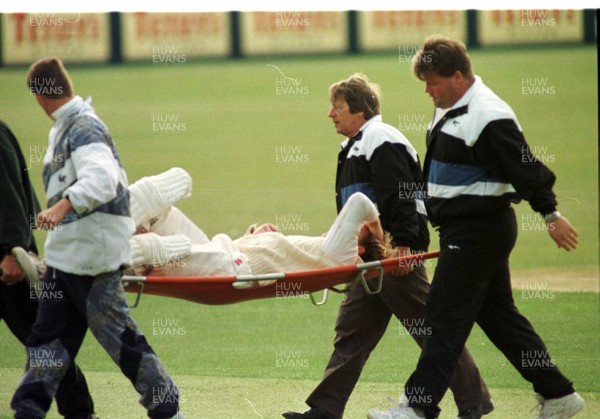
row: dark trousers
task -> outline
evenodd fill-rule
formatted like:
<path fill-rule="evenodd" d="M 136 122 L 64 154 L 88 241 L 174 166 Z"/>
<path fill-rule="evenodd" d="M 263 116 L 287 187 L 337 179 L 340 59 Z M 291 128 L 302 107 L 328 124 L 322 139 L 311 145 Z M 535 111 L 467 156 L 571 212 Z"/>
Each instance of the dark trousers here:
<path fill-rule="evenodd" d="M 425 324 L 432 332 L 422 352 L 415 371 L 406 383 L 405 393 L 409 398 L 409 405 L 424 408 L 427 418 L 436 418 L 440 412 L 438 405 L 449 385 L 458 357 L 476 321 L 489 338 L 526 380 L 533 384 L 534 390 L 546 398 L 559 397 L 573 392 L 572 383 L 562 375 L 552 360 L 543 342 L 530 323 L 519 311 L 515 305 L 512 294 L 508 259 L 515 242 L 517 229 L 514 211 L 510 209 L 488 217 L 457 222 L 440 229 L 440 256 L 427 302 L 427 315 Z"/>
<path fill-rule="evenodd" d="M 74 275 L 48 268 L 39 302 L 38 315 L 31 334 L 26 340 L 28 360 L 25 373 L 11 403 L 16 419 L 35 419 L 44 417 L 57 390 L 58 384 L 77 355 L 89 327 L 95 337 L 129 380 L 141 396 L 140 402 L 148 411 L 149 417 L 155 419 L 170 418 L 178 412 L 178 389 L 167 374 L 163 366 L 130 316 L 120 279 L 121 271 L 109 272 L 92 277 Z"/>
<path fill-rule="evenodd" d="M 347 294 L 339 309 L 335 331 L 334 350 L 322 380 L 306 401 L 309 406 L 323 408 L 341 419 L 347 402 L 371 353 L 383 336 L 393 313 L 406 327 L 408 332 L 421 347 L 428 338 L 429 332 L 424 328 L 425 304 L 430 285 L 424 268 L 420 268 L 403 277 L 397 277 L 391 274 L 385 274 L 382 291 L 378 294 L 368 295 L 360 285 Z M 459 410 L 468 409 L 490 399 L 490 395 L 469 352 L 465 349 L 460 355 L 456 373 L 453 377 L 451 387 Z"/>
<path fill-rule="evenodd" d="M 6 285 L 0 281 L 0 320 L 4 320 L 8 328 L 21 343 L 25 344 L 36 318 L 38 306 L 37 300 L 27 281 L 23 280 L 13 285 Z M 76 364 L 72 363 L 67 370 L 58 387 L 55 397 L 59 413 L 67 419 L 79 419 L 89 417 L 94 411 L 94 405 L 84 375 Z"/>

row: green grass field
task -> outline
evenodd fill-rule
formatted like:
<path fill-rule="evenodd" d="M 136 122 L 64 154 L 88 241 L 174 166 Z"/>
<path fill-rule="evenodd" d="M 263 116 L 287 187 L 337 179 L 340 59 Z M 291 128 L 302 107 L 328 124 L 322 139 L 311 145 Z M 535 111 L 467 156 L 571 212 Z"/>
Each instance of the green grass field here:
<path fill-rule="evenodd" d="M 393 53 L 364 56 L 345 56 L 296 59 L 276 57 L 238 61 L 219 60 L 171 65 L 80 66 L 70 69 L 78 94 L 92 96 L 96 110 L 110 128 L 131 181 L 176 166 L 186 168 L 194 179 L 193 195 L 178 206 L 211 236 L 221 231 L 237 237 L 253 222 L 287 223 L 286 233 L 320 235 L 335 218 L 334 187 L 336 157 L 342 137 L 336 134 L 328 117 L 328 85 L 357 71 L 366 73 L 383 91 L 382 113 L 385 121 L 402 129 L 424 158 L 424 135 L 432 110 L 423 85 L 411 76 L 408 64 Z M 182 410 L 191 418 L 274 418 L 287 409 L 305 410 L 304 400 L 319 380 L 332 349 L 333 329 L 340 297 L 335 295 L 325 307 L 315 308 L 305 299 L 272 299 L 225 306 L 207 306 L 166 298 L 146 296 L 132 314 L 182 390 Z M 559 210 L 571 220 L 580 233 L 580 247 L 571 254 L 557 249 L 526 202 L 517 206 L 521 230 L 511 261 L 516 274 L 544 268 L 560 279 L 570 275 L 575 287 L 581 276 L 598 276 L 598 117 L 596 48 L 588 47 L 504 48 L 470 52 L 476 73 L 514 108 L 531 147 L 556 172 Z M 533 299 L 521 289 L 514 289 L 518 305 L 544 338 L 554 359 L 589 404 L 580 418 L 597 418 L 600 411 L 600 304 L 596 292 L 551 292 Z M 369 407 L 387 407 L 386 397 L 398 398 L 403 383 L 416 365 L 417 347 L 392 320 L 386 336 L 374 352 L 347 407 L 346 418 L 362 418 Z M 25 88 L 26 68 L 0 69 L 0 116 L 19 138 L 41 198 L 41 163 L 51 123 Z M 477 327 L 468 344 L 492 392 L 496 410 L 489 418 L 530 418 L 535 401 L 530 387 L 498 352 Z M 93 338 L 88 336 L 77 360 L 87 373 L 100 417 L 122 419 L 145 417 L 134 391 Z M 10 417 L 8 403 L 22 372 L 24 352 L 5 326 L 0 326 L 0 418 Z M 450 394 L 443 402 L 442 418 L 455 417 L 456 412 Z M 552 287 L 552 279 L 530 278 L 538 285 Z M 546 88 L 527 95 L 532 84 Z M 432 231 L 432 249 L 437 249 L 436 233 Z"/>

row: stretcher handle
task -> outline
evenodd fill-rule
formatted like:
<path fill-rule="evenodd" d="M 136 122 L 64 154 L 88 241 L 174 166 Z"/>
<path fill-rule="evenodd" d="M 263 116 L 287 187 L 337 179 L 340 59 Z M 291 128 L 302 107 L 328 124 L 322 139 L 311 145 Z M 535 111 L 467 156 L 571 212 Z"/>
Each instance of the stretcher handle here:
<path fill-rule="evenodd" d="M 343 293 L 355 287 L 359 283 L 362 285 L 366 293 L 371 295 L 376 294 L 381 292 L 383 284 L 383 276 L 384 272 L 383 268 L 379 266 L 375 266 L 367 269 L 361 269 L 360 273 L 358 273 L 355 280 L 352 285 L 347 287 L 343 290 L 339 290 L 335 288 L 329 288 L 324 289 L 322 297 L 320 301 L 316 301 L 313 295 L 315 293 L 309 293 L 310 299 L 313 305 L 317 306 L 321 306 L 327 303 L 328 297 L 328 291 L 331 290 L 339 293 Z M 370 280 L 375 282 L 375 289 L 371 290 L 369 286 L 365 277 L 366 273 L 371 271 L 375 270 L 379 271 L 379 276 L 375 279 Z"/>
<path fill-rule="evenodd" d="M 363 287 L 366 293 L 371 295 L 380 293 L 382 289 L 383 285 L 383 279 L 384 271 L 382 267 L 377 267 L 369 269 L 362 269 L 358 275 L 356 281 L 360 283 Z M 377 277 L 378 278 L 370 280 L 375 283 L 375 289 L 371 290 L 365 277 L 366 273 L 371 271 L 374 270 L 380 271 Z"/>
<path fill-rule="evenodd" d="M 313 305 L 318 306 L 320 306 L 325 305 L 328 299 L 328 294 L 329 288 L 328 290 L 327 288 L 323 290 L 323 294 L 321 300 L 317 302 L 314 297 L 313 294 L 315 293 L 309 293 L 309 297 Z"/>
<path fill-rule="evenodd" d="M 127 287 L 131 283 L 138 285 L 138 289 L 135 301 L 133 305 L 129 305 L 129 308 L 137 308 L 139 304 L 146 280 L 146 278 L 142 276 L 143 277 L 137 276 L 123 276 L 122 278 L 123 288 Z"/>

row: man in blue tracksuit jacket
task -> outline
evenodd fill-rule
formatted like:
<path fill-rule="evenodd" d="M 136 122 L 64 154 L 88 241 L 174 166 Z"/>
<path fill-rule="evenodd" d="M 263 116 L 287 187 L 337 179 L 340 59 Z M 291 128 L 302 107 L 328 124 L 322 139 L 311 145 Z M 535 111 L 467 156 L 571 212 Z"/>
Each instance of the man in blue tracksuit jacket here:
<path fill-rule="evenodd" d="M 368 416 L 373 419 L 386 418 L 400 419 L 435 418 L 439 413 L 438 405 L 448 387 L 457 359 L 475 322 L 526 380 L 531 382 L 541 405 L 539 418 L 569 418 L 583 408 L 584 403 L 569 380 L 563 376 L 552 360 L 543 342 L 527 319 L 519 312 L 513 300 L 509 272 L 509 256 L 517 236 L 516 217 L 510 204 L 524 199 L 544 217 L 550 235 L 557 245 L 569 251 L 577 246 L 577 232 L 566 219 L 556 211 L 557 203 L 552 189 L 555 179 L 554 174 L 531 154 L 513 110 L 489 89 L 471 70 L 471 63 L 464 46 L 461 42 L 438 36 L 427 38 L 423 47 L 413 58 L 413 71 L 418 78 L 426 83 L 426 91 L 432 98 L 436 107 L 434 117 L 427 136 L 427 152 L 424 164 L 424 178 L 427 182 L 426 207 L 431 223 L 439 228 L 441 253 L 427 302 L 426 326 L 432 331 L 415 370 L 404 387 L 409 404 L 395 407 L 386 412 L 371 411 Z M 417 400 L 411 400 L 410 394 L 423 395 Z M 524 362 L 532 358 L 535 364 Z"/>

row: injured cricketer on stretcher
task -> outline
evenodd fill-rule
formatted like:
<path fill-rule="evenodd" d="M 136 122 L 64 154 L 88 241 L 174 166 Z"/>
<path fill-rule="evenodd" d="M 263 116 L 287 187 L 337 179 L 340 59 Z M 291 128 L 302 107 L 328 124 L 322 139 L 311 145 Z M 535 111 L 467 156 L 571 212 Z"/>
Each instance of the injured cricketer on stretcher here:
<path fill-rule="evenodd" d="M 233 239 L 225 234 L 217 234 L 211 239 L 193 222 L 173 204 L 191 195 L 192 177 L 182 168 L 173 168 L 157 175 L 144 177 L 129 186 L 131 214 L 137 226 L 137 232 L 130 240 L 132 260 L 130 273 L 137 275 L 168 276 L 211 276 L 256 275 L 271 273 L 306 271 L 353 264 L 365 260 L 379 260 L 389 255 L 376 206 L 361 192 L 353 195 L 336 218 L 328 232 L 321 236 L 283 235 L 274 224 L 252 225 L 241 238 Z M 272 281 L 247 282 L 248 287 L 270 285 Z"/>

